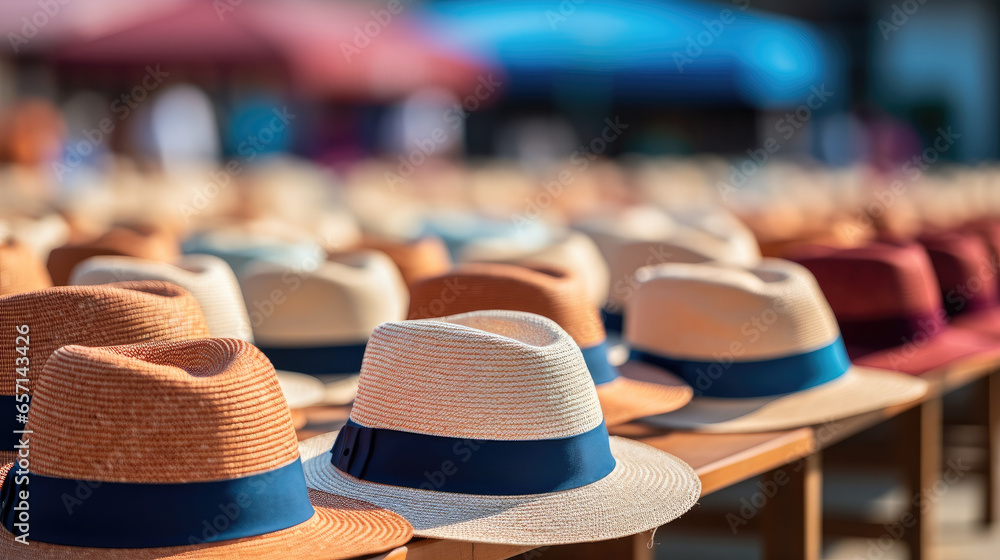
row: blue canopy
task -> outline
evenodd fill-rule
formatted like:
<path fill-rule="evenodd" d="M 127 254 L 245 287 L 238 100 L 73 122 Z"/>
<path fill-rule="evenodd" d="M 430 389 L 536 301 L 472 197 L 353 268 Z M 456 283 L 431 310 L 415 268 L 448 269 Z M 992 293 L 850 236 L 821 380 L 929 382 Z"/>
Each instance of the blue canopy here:
<path fill-rule="evenodd" d="M 575 95 L 612 95 L 630 98 L 739 102 L 761 107 L 800 103 L 812 88 L 826 81 L 829 63 L 819 35 L 802 22 L 748 11 L 749 0 L 714 3 L 674 0 L 655 3 L 641 0 L 570 0 L 539 2 L 520 0 L 441 1 L 425 5 L 425 21 L 448 47 L 492 59 L 507 72 L 506 91 L 512 95 L 538 95 L 566 90 Z"/>

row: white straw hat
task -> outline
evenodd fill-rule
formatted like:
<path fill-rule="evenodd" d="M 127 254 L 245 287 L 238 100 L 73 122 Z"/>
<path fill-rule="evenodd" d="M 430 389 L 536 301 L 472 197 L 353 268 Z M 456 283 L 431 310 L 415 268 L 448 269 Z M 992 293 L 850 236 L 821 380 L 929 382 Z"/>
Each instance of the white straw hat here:
<path fill-rule="evenodd" d="M 366 351 L 358 395 L 348 424 L 341 431 L 306 440 L 299 445 L 309 487 L 347 497 L 361 497 L 401 514 L 416 527 L 416 536 L 506 544 L 543 545 L 608 540 L 642 532 L 671 521 L 692 507 L 700 495 L 701 483 L 689 465 L 668 454 L 635 441 L 608 436 L 594 384 L 577 344 L 554 321 L 530 313 L 492 310 L 467 313 L 439 319 L 385 323 L 374 331 Z"/>
<path fill-rule="evenodd" d="M 305 271 L 269 262 L 253 263 L 240 275 L 240 282 L 257 344 L 280 372 L 296 372 L 311 375 L 326 385 L 324 402 L 328 404 L 345 404 L 353 400 L 366 343 L 372 331 L 382 322 L 405 319 L 408 303 L 408 293 L 398 269 L 389 257 L 378 251 L 363 250 L 333 256 L 314 270 Z"/>
<path fill-rule="evenodd" d="M 236 338 L 253 343 L 254 339 L 246 306 L 236 278 L 228 264 L 221 258 L 209 255 L 196 254 L 183 256 L 175 264 L 123 256 L 104 256 L 92 257 L 82 262 L 73 269 L 70 285 L 94 285 L 133 280 L 161 280 L 180 286 L 192 294 L 202 311 L 212 337 Z M 325 392 L 323 384 L 312 377 L 286 372 L 280 372 L 278 378 L 291 409 L 302 408 L 322 402 Z"/>
<path fill-rule="evenodd" d="M 459 262 L 494 262 L 516 264 L 537 264 L 548 265 L 567 269 L 584 282 L 588 297 L 593 304 L 599 308 L 607 301 L 609 272 L 607 263 L 593 240 L 583 233 L 574 231 L 565 231 L 558 234 L 551 242 L 541 246 L 527 246 L 506 238 L 497 238 L 473 241 L 463 247 L 459 258 Z"/>
<path fill-rule="evenodd" d="M 799 264 L 777 259 L 766 259 L 753 269 L 721 265 L 668 264 L 643 268 L 638 272 L 639 286 L 627 306 L 625 337 L 632 349 L 632 359 L 665 368 L 686 380 L 694 388 L 695 399 L 678 411 L 647 418 L 646 422 L 670 428 L 720 432 L 761 432 L 818 424 L 922 398 L 928 389 L 925 381 L 903 374 L 851 365 L 833 314 L 812 274 Z"/>

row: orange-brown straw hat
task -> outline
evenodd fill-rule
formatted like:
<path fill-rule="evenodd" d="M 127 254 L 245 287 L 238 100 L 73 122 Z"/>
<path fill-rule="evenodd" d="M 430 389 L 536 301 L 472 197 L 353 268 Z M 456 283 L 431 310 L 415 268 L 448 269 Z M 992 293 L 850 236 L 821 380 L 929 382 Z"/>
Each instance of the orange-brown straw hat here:
<path fill-rule="evenodd" d="M 203 339 L 107 347 L 66 346 L 56 351 L 47 362 L 31 401 L 29 455 L 7 469 L 0 495 L 0 557 L 35 559 L 66 558 L 114 559 L 193 558 L 277 558 L 338 559 L 379 552 L 406 543 L 413 528 L 400 516 L 363 502 L 307 490 L 291 418 L 272 366 L 259 350 L 239 339 Z"/>
<path fill-rule="evenodd" d="M 32 291 L 46 288 L 52 286 L 52 281 L 42 262 L 29 246 L 14 239 L 7 239 L 5 242 L 0 234 L 0 296 Z"/>
<path fill-rule="evenodd" d="M 6 338 L 0 347 L 0 462 L 11 461 L 18 438 L 13 431 L 25 428 L 17 408 L 27 403 L 25 395 L 31 396 L 46 360 L 59 347 L 72 344 L 97 346 L 209 337 L 209 332 L 197 303 L 189 293 L 172 284 L 156 281 L 135 281 L 96 286 L 53 287 L 48 289 L 0 297 L 0 330 Z"/>
<path fill-rule="evenodd" d="M 597 308 L 588 298 L 585 286 L 581 279 L 565 269 L 540 265 L 532 268 L 506 264 L 481 263 L 460 265 L 448 273 L 416 283 L 411 288 L 409 319 L 423 319 L 474 311 L 496 309 L 530 312 L 552 319 L 570 335 L 580 348 L 595 384 L 606 425 L 613 426 L 643 417 L 673 411 L 687 404 L 693 398 L 693 389 L 677 377 L 657 368 L 628 364 L 623 375 L 608 361 L 607 337 Z M 629 372 L 641 370 L 642 381 L 627 377 Z"/>
<path fill-rule="evenodd" d="M 366 236 L 361 243 L 362 248 L 377 250 L 387 254 L 399 268 L 405 282 L 409 285 L 418 280 L 443 273 L 451 267 L 452 262 L 446 246 L 440 238 L 433 236 L 427 236 L 407 241 L 398 241 L 380 237 Z"/>
<path fill-rule="evenodd" d="M 91 257 L 103 255 L 129 256 L 153 260 L 171 262 L 180 256 L 180 245 L 173 233 L 163 229 L 147 228 L 115 227 L 96 239 L 89 242 L 65 245 L 54 249 L 49 254 L 47 266 L 53 282 L 57 286 L 68 284 L 73 268 L 82 261 Z"/>

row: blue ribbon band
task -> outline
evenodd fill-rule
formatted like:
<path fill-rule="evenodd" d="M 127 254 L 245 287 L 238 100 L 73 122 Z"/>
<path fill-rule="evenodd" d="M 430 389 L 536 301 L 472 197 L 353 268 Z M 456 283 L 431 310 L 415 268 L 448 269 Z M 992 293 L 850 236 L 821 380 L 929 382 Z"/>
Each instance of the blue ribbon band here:
<path fill-rule="evenodd" d="M 701 361 L 677 359 L 638 350 L 632 350 L 631 358 L 666 369 L 678 375 L 691 385 L 698 396 L 725 398 L 752 398 L 774 396 L 800 391 L 821 385 L 839 377 L 848 371 L 851 365 L 842 339 L 838 337 L 832 344 L 804 353 L 785 357 L 755 361 Z"/>
<path fill-rule="evenodd" d="M 618 377 L 617 369 L 608 362 L 608 349 L 607 340 L 595 346 L 581 349 L 585 362 L 596 386 L 597 385 L 608 383 Z"/>
<path fill-rule="evenodd" d="M 309 500 L 300 459 L 272 471 L 235 479 L 204 482 L 162 484 L 103 482 L 56 478 L 38 474 L 18 475 L 16 463 L 8 473 L 0 490 L 0 523 L 17 537 L 24 532 L 17 526 L 24 501 L 28 507 L 28 538 L 32 541 L 62 545 L 104 548 L 150 548 L 216 542 L 261 535 L 293 527 L 310 519 L 315 513 Z M 21 500 L 21 492 L 27 492 L 27 500 Z"/>
<path fill-rule="evenodd" d="M 385 429 L 367 428 L 350 420 L 340 431 L 332 449 L 332 463 L 338 470 L 365 481 L 410 488 L 479 495 L 511 495 L 538 494 L 577 488 L 598 481 L 612 472 L 616 463 L 610 449 L 608 434 L 603 422 L 588 432 L 566 438 L 539 440 L 476 440 L 428 435 Z"/>
<path fill-rule="evenodd" d="M 313 375 L 336 374 L 355 374 L 360 371 L 367 342 L 357 344 L 316 347 L 285 347 L 257 346 L 268 358 L 276 369 Z"/>
<path fill-rule="evenodd" d="M 601 314 L 606 332 L 621 333 L 623 330 L 624 317 L 622 313 L 610 311 L 606 309 L 602 309 Z"/>
<path fill-rule="evenodd" d="M 25 424 L 17 421 L 17 416 L 19 413 L 15 407 L 19 404 L 27 404 L 29 401 L 22 403 L 18 403 L 15 395 L 0 395 L 0 450 L 4 450 L 9 451 L 14 450 L 22 435 L 14 432 L 25 429 Z"/>

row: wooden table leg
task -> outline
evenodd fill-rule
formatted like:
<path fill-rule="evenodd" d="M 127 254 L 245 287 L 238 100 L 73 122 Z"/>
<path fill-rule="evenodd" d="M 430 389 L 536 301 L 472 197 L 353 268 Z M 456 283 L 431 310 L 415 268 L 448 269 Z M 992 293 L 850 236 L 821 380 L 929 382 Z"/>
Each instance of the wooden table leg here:
<path fill-rule="evenodd" d="M 761 519 L 763 558 L 770 560 L 819 560 L 821 551 L 822 509 L 822 483 L 821 454 L 816 452 L 794 464 L 778 469 L 785 472 L 789 480 L 764 506 Z M 762 476 L 774 480 L 777 470 Z"/>
<path fill-rule="evenodd" d="M 901 415 L 899 441 L 901 466 L 909 499 L 910 510 L 902 540 L 908 544 L 911 560 L 928 560 L 934 558 L 935 511 L 939 497 L 935 489 L 940 477 L 941 467 L 941 451 L 942 414 L 941 397 L 936 397 Z"/>
<path fill-rule="evenodd" d="M 986 385 L 988 396 L 986 400 L 987 412 L 987 437 L 986 448 L 987 452 L 986 473 L 986 498 L 985 524 L 994 525 L 1000 512 L 1000 505 L 997 500 L 1000 496 L 1000 372 L 995 372 L 986 378 Z"/>

